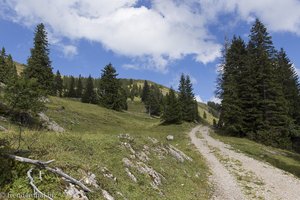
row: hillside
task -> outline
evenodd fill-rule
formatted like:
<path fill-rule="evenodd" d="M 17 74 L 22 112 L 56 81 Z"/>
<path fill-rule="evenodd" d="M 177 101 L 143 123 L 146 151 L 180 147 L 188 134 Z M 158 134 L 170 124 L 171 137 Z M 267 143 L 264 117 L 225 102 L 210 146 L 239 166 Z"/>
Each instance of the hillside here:
<path fill-rule="evenodd" d="M 217 122 L 218 119 L 212 115 L 209 111 L 207 104 L 198 102 L 198 108 L 199 114 L 202 118 L 205 111 L 206 112 L 207 118 L 205 121 L 212 125 L 213 124 L 213 120 L 214 118 Z M 120 81 L 124 84 L 129 85 L 130 80 L 131 80 L 134 82 L 132 83 L 137 85 L 137 86 L 142 88 L 144 84 L 145 80 L 139 79 L 133 79 L 121 78 Z M 169 91 L 170 88 L 154 82 L 152 81 L 147 80 L 147 81 L 149 84 L 150 85 L 154 85 L 158 87 L 165 96 Z M 17 62 L 15 62 L 17 69 L 18 74 L 20 74 L 24 69 L 25 64 L 21 64 Z M 139 109 L 145 109 L 143 108 L 144 106 L 140 103 L 136 104 L 133 102 L 129 102 L 132 104 L 134 104 L 141 108 Z M 134 101 L 140 102 L 140 98 L 135 97 L 135 99 Z"/>
<path fill-rule="evenodd" d="M 13 61 L 15 62 L 14 63 L 16 66 L 17 72 L 19 75 L 23 72 L 25 65 L 18 62 Z"/>
<path fill-rule="evenodd" d="M 42 131 L 35 131 L 25 130 L 22 135 L 21 149 L 30 151 L 30 154 L 25 156 L 34 159 L 47 160 L 56 159 L 52 165 L 60 168 L 77 179 L 81 179 L 88 173 L 94 173 L 99 188 L 90 186 L 95 192 L 88 194 L 89 199 L 103 199 L 102 190 L 106 191 L 116 199 L 131 199 L 168 199 L 208 199 L 211 191 L 208 182 L 208 169 L 200 154 L 196 152 L 190 143 L 186 133 L 192 128 L 193 124 L 162 126 L 159 119 L 151 118 L 143 112 L 143 105 L 138 102 L 129 102 L 129 110 L 125 112 L 117 112 L 105 109 L 96 105 L 85 104 L 72 100 L 51 97 L 46 114 L 66 129 L 65 133 L 58 133 Z M 16 163 L 12 170 L 7 172 L 7 176 L 11 176 L 11 181 L 5 187 L 1 186 L 1 190 L 12 194 L 32 192 L 27 179 L 26 172 L 29 166 L 24 164 Z M 43 181 L 38 180 L 36 175 L 36 183 L 40 190 L 48 193 L 53 193 L 59 199 L 65 199 L 64 191 L 67 187 L 67 183 L 61 179 L 43 170 Z M 0 125 L 9 128 L 12 142 L 17 140 L 18 128 L 6 122 L 0 121 Z M 166 136 L 170 134 L 174 136 L 174 141 L 167 141 Z M 149 174 L 136 167 L 141 166 L 146 170 L 154 169 Z M 188 158 L 184 158 L 178 154 L 179 150 L 185 153 Z M 128 171 L 137 179 L 132 179 L 127 175 Z M 1 138 L 7 135 L 4 131 L 0 133 Z M 128 167 L 128 159 L 133 165 Z"/>

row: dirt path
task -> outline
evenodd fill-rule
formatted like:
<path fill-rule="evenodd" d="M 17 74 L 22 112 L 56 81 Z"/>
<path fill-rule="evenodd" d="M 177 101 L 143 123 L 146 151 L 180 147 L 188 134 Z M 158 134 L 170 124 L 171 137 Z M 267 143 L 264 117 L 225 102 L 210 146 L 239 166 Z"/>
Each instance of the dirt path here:
<path fill-rule="evenodd" d="M 189 133 L 192 142 L 206 159 L 210 168 L 212 173 L 211 177 L 211 181 L 215 188 L 213 196 L 213 199 L 224 200 L 246 199 L 289 200 L 300 200 L 300 180 L 288 173 L 263 162 L 251 158 L 242 153 L 238 153 L 229 146 L 209 136 L 209 128 L 205 126 L 198 126 Z M 195 134 L 199 132 L 198 138 Z"/>

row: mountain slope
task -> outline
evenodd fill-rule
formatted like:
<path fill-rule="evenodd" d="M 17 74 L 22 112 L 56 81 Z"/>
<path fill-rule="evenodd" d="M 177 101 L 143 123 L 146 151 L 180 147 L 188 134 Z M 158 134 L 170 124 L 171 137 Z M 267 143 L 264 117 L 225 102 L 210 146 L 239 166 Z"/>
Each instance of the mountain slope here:
<path fill-rule="evenodd" d="M 30 151 L 30 154 L 23 156 L 43 160 L 56 160 L 52 165 L 60 168 L 67 173 L 78 179 L 82 179 L 86 173 L 93 173 L 100 188 L 91 187 L 95 192 L 88 194 L 89 199 L 103 199 L 102 189 L 106 191 L 116 199 L 123 199 L 122 195 L 128 199 L 208 199 L 210 195 L 210 186 L 208 182 L 208 169 L 200 154 L 191 147 L 186 133 L 190 130 L 193 125 L 188 124 L 164 126 L 160 125 L 160 120 L 151 118 L 141 110 L 143 106 L 138 102 L 131 103 L 127 112 L 115 112 L 95 105 L 85 104 L 72 100 L 51 97 L 46 114 L 66 129 L 65 133 L 59 133 L 25 130 L 22 135 L 21 149 Z M 5 174 L 11 174 L 11 182 L 1 187 L 1 192 L 8 192 L 12 194 L 23 193 L 32 193 L 26 175 L 29 166 L 24 164 L 16 163 L 12 169 Z M 37 172 L 34 173 L 37 186 L 44 192 L 53 193 L 57 199 L 64 199 L 66 195 L 62 192 L 67 188 L 68 184 L 59 178 L 43 170 L 43 181 L 39 181 Z M 17 146 L 18 128 L 0 120 L 0 124 L 10 129 L 11 140 Z M 178 156 L 180 150 L 193 161 Z M 141 172 L 140 166 L 144 169 L 153 170 L 150 174 Z M 136 183 L 128 175 L 128 170 L 137 178 Z M 166 136 L 170 134 L 174 136 L 174 141 L 167 141 Z M 1 139 L 8 134 L 0 132 Z M 132 166 L 127 166 L 129 160 Z M 153 173 L 159 177 L 155 177 Z"/>

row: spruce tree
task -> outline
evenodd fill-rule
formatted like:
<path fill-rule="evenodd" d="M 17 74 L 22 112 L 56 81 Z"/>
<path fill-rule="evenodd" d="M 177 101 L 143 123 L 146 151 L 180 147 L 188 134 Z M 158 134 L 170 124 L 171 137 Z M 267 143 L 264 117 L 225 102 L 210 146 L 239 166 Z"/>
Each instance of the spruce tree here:
<path fill-rule="evenodd" d="M 248 46 L 249 58 L 249 63 L 253 70 L 256 76 L 254 85 L 257 93 L 259 94 L 256 103 L 257 113 L 252 113 L 256 119 L 254 126 L 256 130 L 254 133 L 254 139 L 275 146 L 287 147 L 290 142 L 290 124 L 291 120 L 288 115 L 287 103 L 284 97 L 282 85 L 278 80 L 278 74 L 275 62 L 275 52 L 272 41 L 264 25 L 257 19 L 251 30 L 249 43 Z"/>
<path fill-rule="evenodd" d="M 166 99 L 165 103 L 164 110 L 162 117 L 162 120 L 167 124 L 180 123 L 182 119 L 182 116 L 180 104 L 176 96 L 175 92 L 171 87 L 170 89 L 167 95 L 166 94 Z"/>
<path fill-rule="evenodd" d="M 196 103 L 195 97 L 193 91 L 192 84 L 190 80 L 189 76 L 184 76 L 186 75 L 182 74 L 180 79 L 179 88 L 179 101 L 181 105 L 181 111 L 183 120 L 188 122 L 199 121 L 198 106 L 197 101 Z"/>
<path fill-rule="evenodd" d="M 117 78 L 118 73 L 117 75 L 115 68 L 111 65 L 113 64 L 108 64 L 102 71 L 99 87 L 100 104 L 105 107 L 111 109 L 119 111 L 126 109 L 127 105 L 127 96 L 125 99 L 124 95 L 126 95 L 126 92 L 122 91 L 121 83 L 120 82 Z"/>
<path fill-rule="evenodd" d="M 6 52 L 4 47 L 3 47 L 0 54 L 0 82 L 5 83 L 3 84 L 8 84 L 11 82 L 15 82 L 18 77 L 17 72 L 16 66 L 11 55 L 9 54 L 7 57 Z"/>
<path fill-rule="evenodd" d="M 149 94 L 145 102 L 145 106 L 148 114 L 152 116 L 152 115 L 159 116 L 161 112 L 161 100 L 162 96 L 161 92 L 157 86 L 153 85 L 151 85 L 150 89 Z"/>
<path fill-rule="evenodd" d="M 96 94 L 94 90 L 94 87 L 93 80 L 91 76 L 89 76 L 86 82 L 86 84 L 81 100 L 84 103 L 97 104 L 98 102 L 97 103 L 97 98 Z"/>
<path fill-rule="evenodd" d="M 185 88 L 187 100 L 187 106 L 186 121 L 191 121 L 191 122 L 195 121 L 199 121 L 198 105 L 197 101 L 195 100 L 195 96 L 193 92 L 193 87 L 189 76 L 187 75 L 186 77 Z"/>
<path fill-rule="evenodd" d="M 68 97 L 73 98 L 77 97 L 76 96 L 75 85 L 75 79 L 72 75 L 70 78 L 70 83 L 68 91 Z"/>
<path fill-rule="evenodd" d="M 149 96 L 150 91 L 150 87 L 147 81 L 145 79 L 144 84 L 142 91 L 141 98 L 142 102 L 146 102 Z"/>
<path fill-rule="evenodd" d="M 277 69 L 279 77 L 279 81 L 282 85 L 284 96 L 287 101 L 288 112 L 290 117 L 292 117 L 297 125 L 300 125 L 300 95 L 299 78 L 293 66 L 293 65 L 287 56 L 285 51 L 281 48 L 277 55 L 277 59 L 278 69 Z"/>
<path fill-rule="evenodd" d="M 182 116 L 182 119 L 185 120 L 188 118 L 187 113 L 187 102 L 186 85 L 186 79 L 183 73 L 180 78 L 179 89 L 178 87 L 179 94 L 178 99 L 180 104 Z"/>
<path fill-rule="evenodd" d="M 238 38 L 234 36 L 231 45 L 227 47 L 224 60 L 223 69 L 219 83 L 220 92 L 219 96 L 222 100 L 221 114 L 220 115 L 219 126 L 223 128 L 225 132 L 231 135 L 240 136 L 244 136 L 243 127 L 243 123 L 244 115 L 242 107 L 241 96 L 241 92 L 246 92 L 249 90 L 240 88 L 241 81 L 246 81 L 241 79 L 241 74 L 244 73 L 246 62 L 247 51 L 246 50 L 246 46 L 243 40 L 239 36 Z M 250 87 L 250 85 L 245 85 L 246 87 Z M 242 78 L 247 78 L 246 76 Z"/>
<path fill-rule="evenodd" d="M 6 75 L 8 80 L 7 81 L 8 84 L 10 81 L 15 82 L 18 77 L 16 66 L 13 60 L 11 55 L 9 54 L 6 60 L 7 73 Z"/>
<path fill-rule="evenodd" d="M 49 58 L 49 50 L 48 46 L 47 33 L 45 29 L 45 27 L 42 23 L 36 26 L 34 41 L 34 46 L 31 50 L 31 54 L 28 60 L 28 66 L 25 68 L 24 73 L 26 78 L 35 78 L 42 89 L 46 91 L 47 94 L 50 94 L 53 89 L 53 75 L 52 71 L 51 62 Z"/>
<path fill-rule="evenodd" d="M 5 59 L 6 59 L 6 55 L 5 48 L 3 47 L 0 54 L 0 82 L 5 84 L 6 82 L 6 77 L 7 69 Z"/>
<path fill-rule="evenodd" d="M 62 97 L 63 85 L 63 80 L 59 71 L 60 70 L 57 70 L 54 81 L 54 92 L 57 96 Z"/>
<path fill-rule="evenodd" d="M 128 110 L 127 98 L 128 98 L 126 91 L 124 88 L 120 88 L 119 95 L 120 95 L 118 99 L 119 100 L 118 104 L 120 108 L 120 109 L 124 110 Z"/>
<path fill-rule="evenodd" d="M 80 74 L 76 85 L 76 96 L 77 98 L 81 98 L 82 96 L 83 89 L 82 78 Z"/>

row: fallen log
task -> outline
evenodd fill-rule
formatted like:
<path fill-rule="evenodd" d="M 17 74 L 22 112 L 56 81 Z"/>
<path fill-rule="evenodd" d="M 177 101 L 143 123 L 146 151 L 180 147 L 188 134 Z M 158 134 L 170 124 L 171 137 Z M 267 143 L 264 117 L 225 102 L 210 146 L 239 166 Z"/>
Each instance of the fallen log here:
<path fill-rule="evenodd" d="M 79 181 L 65 173 L 61 170 L 57 168 L 52 168 L 48 166 L 46 166 L 55 161 L 56 160 L 43 161 L 31 159 L 14 155 L 9 154 L 5 156 L 11 159 L 13 159 L 20 162 L 32 164 L 51 172 L 55 174 L 65 178 L 66 179 L 70 182 L 80 187 L 86 192 L 91 192 L 93 191 Z"/>

